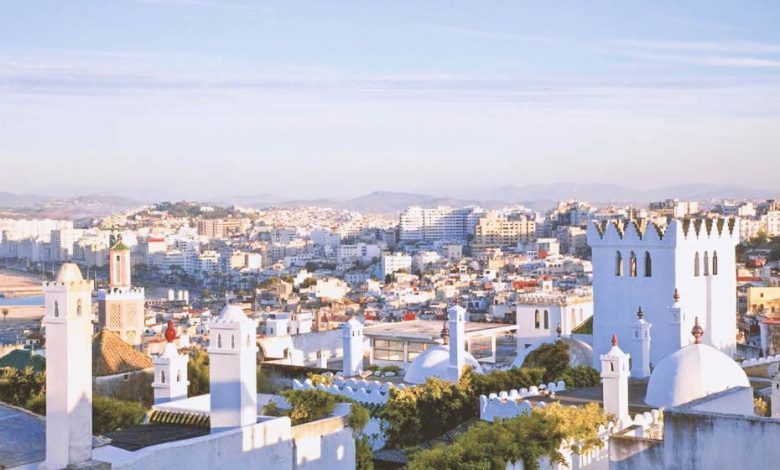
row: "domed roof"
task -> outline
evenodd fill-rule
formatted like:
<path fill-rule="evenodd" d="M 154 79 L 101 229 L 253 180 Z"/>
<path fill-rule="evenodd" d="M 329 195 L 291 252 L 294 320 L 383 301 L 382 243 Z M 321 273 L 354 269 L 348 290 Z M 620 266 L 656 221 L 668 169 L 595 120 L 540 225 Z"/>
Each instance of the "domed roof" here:
<path fill-rule="evenodd" d="M 238 323 L 246 321 L 248 318 L 242 309 L 238 306 L 229 304 L 224 307 L 219 316 L 216 320 L 219 322 L 238 322 Z"/>
<path fill-rule="evenodd" d="M 73 263 L 63 263 L 58 273 L 56 278 L 56 282 L 75 282 L 82 281 L 83 279 L 82 273 L 77 265 Z"/>
<path fill-rule="evenodd" d="M 559 340 L 568 345 L 569 365 L 573 367 L 580 366 L 592 366 L 593 362 L 593 351 L 591 346 L 585 342 L 565 337 L 557 338 L 553 339 L 548 337 L 534 343 L 530 346 L 518 352 L 518 354 L 512 364 L 512 367 L 522 367 L 528 355 L 539 347 L 544 344 L 553 344 Z"/>
<path fill-rule="evenodd" d="M 443 379 L 447 379 L 448 375 L 447 371 L 449 363 L 449 345 L 437 345 L 428 348 L 417 357 L 408 368 L 404 377 L 405 382 L 413 384 L 423 384 L 430 377 L 437 377 Z M 483 371 L 479 364 L 468 351 L 464 351 L 465 355 L 465 365 L 473 367 L 476 372 L 481 374 Z"/>
<path fill-rule="evenodd" d="M 653 371 L 649 380 L 645 401 L 648 405 L 665 408 L 674 407 L 716 393 L 735 387 L 750 387 L 750 383 L 743 369 L 729 356 L 710 346 L 703 344 L 695 343 L 681 349 L 661 361 Z"/>

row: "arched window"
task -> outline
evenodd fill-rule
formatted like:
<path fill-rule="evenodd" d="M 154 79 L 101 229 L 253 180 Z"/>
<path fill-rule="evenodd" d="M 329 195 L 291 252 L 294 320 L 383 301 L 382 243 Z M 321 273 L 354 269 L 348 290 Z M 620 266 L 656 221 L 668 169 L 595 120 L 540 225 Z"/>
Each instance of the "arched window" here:
<path fill-rule="evenodd" d="M 695 253 L 694 262 L 694 276 L 698 277 L 700 274 L 700 264 L 699 253 L 697 252 Z"/>
<path fill-rule="evenodd" d="M 250 335 L 247 335 L 246 346 L 247 348 L 250 347 L 251 342 L 250 341 L 250 337 L 251 339 Z"/>
<path fill-rule="evenodd" d="M 218 348 L 221 348 L 222 346 L 221 338 L 221 334 L 219 334 L 218 337 L 218 345 L 217 343 Z"/>
<path fill-rule="evenodd" d="M 181 370 L 177 370 L 177 379 L 176 377 L 177 382 L 181 382 Z"/>
<path fill-rule="evenodd" d="M 549 329 L 549 314 L 548 310 L 544 310 L 544 329 Z"/>
<path fill-rule="evenodd" d="M 82 312 L 82 299 L 78 299 L 77 302 L 77 311 L 76 309 L 77 316 L 81 316 Z"/>
<path fill-rule="evenodd" d="M 58 301 L 55 301 L 54 304 L 54 315 L 55 317 L 59 317 L 59 312 Z"/>
<path fill-rule="evenodd" d="M 233 335 L 231 335 L 231 349 L 235 349 L 235 336 Z"/>
<path fill-rule="evenodd" d="M 538 309 L 536 311 L 535 309 L 534 321 L 535 325 L 535 329 L 539 329 L 540 327 L 540 313 Z"/>
<path fill-rule="evenodd" d="M 718 273 L 718 258 L 717 251 L 713 251 L 712 264 L 712 275 L 717 275 Z"/>
<path fill-rule="evenodd" d="M 652 264 L 651 257 L 650 253 L 646 251 L 645 253 L 644 266 L 644 273 L 645 277 L 651 277 L 652 275 Z"/>
<path fill-rule="evenodd" d="M 165 372 L 163 371 L 161 371 L 161 383 L 165 383 Z"/>
<path fill-rule="evenodd" d="M 708 277 L 709 273 L 709 256 L 707 251 L 704 252 L 703 263 L 703 275 Z"/>
<path fill-rule="evenodd" d="M 631 250 L 630 257 L 630 263 L 629 261 L 630 269 L 630 274 L 628 274 L 632 277 L 636 277 L 637 275 L 637 261 L 635 253 Z"/>
<path fill-rule="evenodd" d="M 622 276 L 623 274 L 623 262 L 622 255 L 619 250 L 616 253 L 615 276 Z"/>

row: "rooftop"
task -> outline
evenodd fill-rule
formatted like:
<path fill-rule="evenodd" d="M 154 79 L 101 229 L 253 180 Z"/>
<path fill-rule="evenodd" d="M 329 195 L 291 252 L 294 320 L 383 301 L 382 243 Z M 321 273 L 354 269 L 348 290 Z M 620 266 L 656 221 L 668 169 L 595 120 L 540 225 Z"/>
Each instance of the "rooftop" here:
<path fill-rule="evenodd" d="M 441 337 L 442 321 L 426 320 L 413 320 L 409 321 L 379 323 L 364 327 L 364 335 L 372 337 L 384 337 L 418 339 L 424 339 L 432 341 L 437 340 Z M 465 331 L 468 336 L 477 336 L 482 333 L 493 334 L 507 332 L 516 329 L 516 325 L 493 323 L 471 322 L 465 322 Z"/>
<path fill-rule="evenodd" d="M 105 376 L 133 372 L 154 367 L 151 358 L 124 342 L 119 336 L 109 330 L 104 330 L 93 337 L 92 343 L 93 367 L 93 376 Z"/>
<path fill-rule="evenodd" d="M 41 417 L 21 409 L 0 404 L 0 468 L 9 468 L 40 461 L 45 460 L 45 420 Z"/>

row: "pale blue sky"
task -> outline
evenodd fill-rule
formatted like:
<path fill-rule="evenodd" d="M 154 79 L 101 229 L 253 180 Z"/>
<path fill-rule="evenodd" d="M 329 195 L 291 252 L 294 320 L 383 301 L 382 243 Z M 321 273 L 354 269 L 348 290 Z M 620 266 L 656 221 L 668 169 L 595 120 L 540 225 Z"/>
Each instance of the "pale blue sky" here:
<path fill-rule="evenodd" d="M 561 182 L 614 182 L 642 187 L 691 182 L 732 183 L 774 188 L 780 176 L 780 2 L 774 1 L 390 1 L 110 0 L 76 1 L 0 0 L 0 191 L 70 193 L 113 190 L 130 196 L 203 197 L 274 193 L 289 197 L 350 197 L 374 190 L 433 192 L 459 187 L 484 188 L 494 185 Z"/>

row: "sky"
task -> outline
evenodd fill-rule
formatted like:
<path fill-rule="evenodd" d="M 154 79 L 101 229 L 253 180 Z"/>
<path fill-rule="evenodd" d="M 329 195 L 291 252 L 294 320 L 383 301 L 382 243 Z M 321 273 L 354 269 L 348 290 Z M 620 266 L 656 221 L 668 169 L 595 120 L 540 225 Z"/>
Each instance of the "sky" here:
<path fill-rule="evenodd" d="M 615 183 L 640 188 L 692 183 L 736 184 L 773 189 L 780 175 L 780 1 L 760 1 L 468 1 L 58 0 L 0 0 L 0 192 L 59 194 L 110 192 L 132 197 L 225 197 L 273 194 L 283 198 L 352 197 L 378 190 L 439 194 L 483 190 L 508 184 Z"/>

